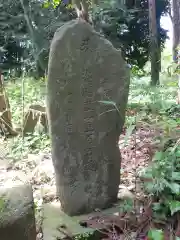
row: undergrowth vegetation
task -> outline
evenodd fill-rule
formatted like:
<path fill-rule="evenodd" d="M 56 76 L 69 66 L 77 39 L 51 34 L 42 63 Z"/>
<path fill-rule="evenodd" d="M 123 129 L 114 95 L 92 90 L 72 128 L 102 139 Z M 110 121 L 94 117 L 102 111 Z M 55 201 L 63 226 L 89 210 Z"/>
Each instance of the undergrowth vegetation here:
<path fill-rule="evenodd" d="M 16 127 L 22 127 L 23 122 L 23 118 L 29 106 L 33 104 L 39 104 L 43 106 L 45 105 L 45 99 L 46 93 L 45 80 L 43 79 L 37 80 L 26 78 L 24 79 L 17 79 L 15 83 L 8 83 L 6 87 L 9 98 L 11 109 L 13 121 L 13 125 Z M 39 126 L 37 126 L 36 131 L 32 134 L 27 135 L 23 137 L 20 134 L 18 137 L 9 139 L 7 143 L 8 155 L 10 158 L 13 157 L 13 160 L 20 159 L 30 153 L 37 153 L 42 150 L 49 149 L 50 145 L 49 137 L 44 132 L 40 130 Z"/>
<path fill-rule="evenodd" d="M 177 78 L 170 74 L 168 71 L 164 71 L 161 85 L 156 87 L 149 87 L 149 76 L 137 77 L 137 73 L 131 77 L 131 83 L 128 104 L 126 114 L 125 134 L 123 141 L 124 146 L 128 144 L 128 139 L 134 134 L 135 139 L 138 133 L 137 130 L 145 127 L 155 132 L 152 142 L 155 147 L 153 151 L 152 157 L 148 163 L 148 167 L 144 167 L 136 173 L 138 178 L 140 178 L 143 185 L 144 192 L 149 200 L 147 204 L 148 208 L 143 209 L 145 213 L 147 209 L 147 221 L 149 224 L 148 228 L 146 227 L 148 237 L 145 239 L 154 240 L 159 240 L 164 239 L 165 229 L 167 224 L 173 228 L 167 233 L 176 235 L 177 240 L 180 235 L 180 222 L 179 218 L 180 204 L 180 106 L 176 104 L 177 86 Z M 22 126 L 23 117 L 29 105 L 34 104 L 38 104 L 45 105 L 46 91 L 46 80 L 42 79 L 38 81 L 26 78 L 24 79 L 18 79 L 13 83 L 7 83 L 6 87 L 9 98 L 14 126 Z M 6 148 L 8 152 L 8 157 L 14 161 L 18 160 L 25 157 L 31 153 L 37 154 L 41 151 L 46 151 L 50 152 L 50 141 L 49 136 L 45 133 L 37 126 L 36 131 L 32 134 L 27 135 L 23 137 L 20 135 L 17 137 L 6 140 Z M 134 206 L 132 200 L 122 202 L 122 208 L 119 212 L 132 213 Z M 121 230 L 116 227 L 116 234 Z M 84 239 L 89 238 L 84 236 L 79 239 Z M 131 147 L 136 148 L 136 145 Z M 139 219 L 144 216 L 143 214 Z M 108 239 L 114 239 L 109 237 Z"/>
<path fill-rule="evenodd" d="M 172 127 L 176 127 L 177 123 L 177 119 L 173 119 L 165 112 L 175 103 L 176 93 L 176 86 L 162 86 L 151 88 L 149 86 L 149 77 L 139 79 L 134 77 L 131 84 L 128 104 L 127 111 L 126 123 L 126 127 L 133 125 L 140 120 L 148 122 L 151 124 L 164 125 L 164 128 Z M 41 79 L 40 81 L 26 78 L 24 79 L 19 79 L 14 83 L 7 83 L 6 87 L 10 102 L 11 109 L 12 111 L 13 123 L 15 127 L 22 126 L 23 116 L 28 108 L 29 105 L 39 103 L 37 104 L 45 105 L 46 91 L 45 80 Z M 18 156 L 22 154 L 21 148 L 23 144 L 23 153 L 35 152 L 40 149 L 44 149 L 44 148 L 49 146 L 49 138 L 42 132 L 37 131 L 32 135 L 26 136 L 24 139 L 20 136 L 14 139 L 12 139 L 8 142 L 9 146 L 9 153 L 13 153 L 13 156 Z"/>

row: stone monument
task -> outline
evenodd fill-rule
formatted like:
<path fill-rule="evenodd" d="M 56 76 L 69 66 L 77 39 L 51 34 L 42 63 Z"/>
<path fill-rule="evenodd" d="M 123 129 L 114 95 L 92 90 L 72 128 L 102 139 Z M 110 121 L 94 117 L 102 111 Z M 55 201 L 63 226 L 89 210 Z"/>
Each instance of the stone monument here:
<path fill-rule="evenodd" d="M 82 20 L 73 20 L 65 24 L 57 30 L 52 41 L 50 51 L 48 71 L 47 96 L 47 110 L 49 127 L 52 144 L 52 157 L 55 170 L 57 190 L 57 194 L 60 200 L 63 211 L 69 215 L 77 215 L 91 212 L 96 209 L 103 209 L 108 207 L 116 201 L 120 179 L 120 168 L 121 158 L 118 144 L 118 140 L 124 123 L 126 106 L 128 97 L 129 85 L 130 80 L 128 67 L 122 58 L 121 52 L 114 48 L 111 43 L 94 30 L 88 23 Z"/>

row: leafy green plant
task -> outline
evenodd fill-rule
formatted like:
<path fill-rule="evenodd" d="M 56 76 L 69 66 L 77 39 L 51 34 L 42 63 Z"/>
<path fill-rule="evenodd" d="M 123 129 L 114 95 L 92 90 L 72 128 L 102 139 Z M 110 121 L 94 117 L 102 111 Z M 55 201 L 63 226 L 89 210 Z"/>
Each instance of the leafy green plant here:
<path fill-rule="evenodd" d="M 174 144 L 174 145 L 170 147 L 165 151 L 156 152 L 155 156 L 154 156 L 152 164 L 146 170 L 142 175 L 146 179 L 150 180 L 144 183 L 144 187 L 148 194 L 150 194 L 155 197 L 156 201 L 153 205 L 154 218 L 160 220 L 167 220 L 168 216 L 173 215 L 180 210 L 180 180 L 180 147 L 178 144 Z"/>
<path fill-rule="evenodd" d="M 93 234 L 91 233 L 86 232 L 88 233 L 81 234 L 75 237 L 74 239 L 77 240 L 87 240 L 94 239 L 93 236 Z"/>
<path fill-rule="evenodd" d="M 178 172 L 180 169 L 180 164 L 179 151 L 180 151 L 179 147 L 173 151 L 170 150 L 172 149 L 168 149 L 168 150 L 164 152 L 160 151 L 161 152 L 156 152 L 155 156 L 154 156 L 152 165 L 146 171 L 144 175 L 145 179 L 146 178 L 152 179 L 152 182 L 144 184 L 149 193 L 150 192 L 154 194 L 162 194 L 163 191 L 168 191 L 170 189 L 171 193 L 178 194 L 179 192 L 180 187 L 179 183 L 180 179 L 180 172 Z"/>
<path fill-rule="evenodd" d="M 172 215 L 177 212 L 180 211 L 180 201 L 173 200 L 168 202 L 171 213 L 171 215 Z"/>
<path fill-rule="evenodd" d="M 154 229 L 150 229 L 148 233 L 148 240 L 163 240 L 163 234 L 162 230 Z"/>
<path fill-rule="evenodd" d="M 0 200 L 0 213 L 4 211 L 3 210 L 5 209 L 6 204 L 5 199 L 1 197 Z"/>
<path fill-rule="evenodd" d="M 122 213 L 127 212 L 131 212 L 133 210 L 134 206 L 134 201 L 131 199 L 127 199 L 123 201 L 122 202 L 120 209 L 120 212 L 124 212 Z"/>
<path fill-rule="evenodd" d="M 9 154 L 8 152 L 9 157 L 13 157 L 14 161 L 16 159 L 20 159 L 28 155 L 28 153 L 39 153 L 40 150 L 49 149 L 50 147 L 50 142 L 49 137 L 45 134 L 41 134 L 35 133 L 26 136 L 23 138 L 20 136 L 16 137 L 16 138 L 9 141 L 8 144 L 9 150 Z"/>

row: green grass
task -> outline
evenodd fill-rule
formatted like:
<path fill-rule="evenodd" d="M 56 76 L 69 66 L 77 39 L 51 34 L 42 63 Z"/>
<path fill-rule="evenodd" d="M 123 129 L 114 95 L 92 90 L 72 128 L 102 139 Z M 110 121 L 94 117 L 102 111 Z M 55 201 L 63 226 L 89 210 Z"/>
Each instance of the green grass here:
<path fill-rule="evenodd" d="M 126 117 L 126 126 L 132 125 L 133 121 L 143 119 L 144 117 L 148 117 L 150 122 L 153 122 L 153 119 L 159 117 L 161 113 L 164 113 L 166 109 L 175 103 L 176 95 L 176 86 L 170 86 L 166 85 L 157 87 L 155 88 L 149 87 L 149 78 L 147 77 L 138 79 L 136 78 L 132 78 L 131 83 L 127 110 L 134 110 L 137 114 L 130 116 Z M 9 82 L 6 87 L 10 102 L 13 120 L 13 125 L 17 126 L 21 126 L 23 121 L 23 112 L 27 111 L 29 105 L 37 103 L 43 105 L 45 105 L 46 92 L 45 81 L 43 80 L 36 81 L 32 79 L 25 78 L 24 80 L 20 79 L 15 83 Z M 25 156 L 29 153 L 37 153 L 41 150 L 50 148 L 50 141 L 48 136 L 44 133 L 35 132 L 35 133 L 25 137 L 23 140 L 21 136 L 8 140 L 8 147 L 9 155 L 15 158 L 19 159 L 22 154 Z"/>
<path fill-rule="evenodd" d="M 24 79 L 19 79 L 16 83 L 9 82 L 6 86 L 6 88 L 10 103 L 14 127 L 22 126 L 24 113 L 26 113 L 29 106 L 37 103 L 43 106 L 45 103 L 46 90 L 45 81 L 42 80 L 36 81 L 32 79 L 26 78 Z M 46 149 L 50 149 L 50 142 L 49 138 L 45 133 L 41 132 L 35 132 L 35 133 L 28 135 L 23 138 L 19 134 L 19 136 L 14 138 L 10 138 L 7 143 L 8 156 L 13 158 L 15 160 L 27 156 L 28 153 L 33 153 L 35 154 Z"/>
<path fill-rule="evenodd" d="M 169 129 L 176 129 L 177 125 L 180 124 L 180 117 L 172 117 L 166 110 L 176 103 L 176 97 L 177 87 L 173 80 L 169 79 L 165 84 L 154 88 L 149 87 L 149 77 L 139 78 L 132 77 L 128 101 L 127 111 L 132 112 L 132 114 L 127 114 L 125 126 L 128 128 L 140 121 L 148 122 L 150 126 L 155 125 L 165 129 L 164 139 L 169 140 L 169 135 L 165 132 L 169 132 Z M 43 105 L 45 105 L 46 92 L 45 81 L 42 80 L 36 81 L 26 78 L 23 84 L 21 79 L 15 83 L 8 83 L 6 87 L 10 102 L 14 125 L 21 125 L 23 120 L 23 105 L 25 113 L 29 105 L 37 103 Z M 156 186 L 154 183 L 146 187 L 156 194 L 156 190 L 161 191 L 157 193 L 165 196 L 165 204 L 168 200 L 168 207 L 164 210 L 173 212 L 180 209 L 180 202 L 175 201 L 170 198 L 173 191 L 179 193 L 180 184 L 172 181 L 171 170 L 170 172 L 172 159 L 174 159 L 174 163 L 179 157 L 180 151 L 177 147 L 176 154 L 167 152 L 165 155 L 159 153 L 157 162 L 155 162 L 151 169 L 147 169 L 146 174 L 151 177 L 155 175 L 156 179 Z M 20 136 L 13 138 L 7 140 L 8 155 L 15 160 L 19 160 L 23 157 L 25 157 L 30 153 L 37 154 L 45 149 L 50 150 L 50 139 L 45 133 L 37 131 L 23 138 Z M 76 239 L 95 239 L 94 236 L 78 236 Z M 154 212 L 160 219 L 159 211 L 165 209 L 161 206 Z M 177 177 L 177 172 L 179 173 L 179 169 L 174 169 L 174 177 L 180 179 L 179 175 Z M 160 172 L 163 174 L 165 184 L 162 187 L 162 175 L 159 180 Z M 169 191 L 167 196 L 167 185 L 170 190 Z M 157 157 L 158 152 L 155 156 Z M 177 208 L 178 203 L 178 209 Z"/>
<path fill-rule="evenodd" d="M 24 79 L 20 79 L 16 81 L 18 82 L 13 83 L 11 82 L 7 83 L 6 88 L 7 92 L 10 102 L 13 120 L 14 124 L 21 124 L 22 122 L 22 118 L 23 106 L 24 104 L 24 111 L 26 111 L 27 110 L 29 105 L 37 103 L 44 105 L 45 103 L 45 97 L 46 93 L 45 82 L 41 80 L 37 81 L 36 81 L 32 79 L 26 78 Z"/>
<path fill-rule="evenodd" d="M 146 77 L 145 78 L 137 79 L 133 79 L 130 88 L 130 92 L 128 102 L 129 105 L 134 104 L 138 104 L 142 105 L 147 106 L 155 104 L 159 106 L 160 110 L 162 108 L 170 107 L 173 104 L 175 103 L 176 94 L 177 90 L 176 86 L 171 86 L 163 85 L 155 87 L 150 87 L 149 84 L 149 79 L 150 78 Z"/>
<path fill-rule="evenodd" d="M 126 117 L 126 126 L 129 126 L 134 120 L 138 121 L 142 119 L 144 119 L 148 120 L 148 123 L 153 123 L 155 119 L 158 119 L 164 115 L 166 110 L 176 103 L 177 86 L 173 86 L 163 85 L 155 87 L 150 87 L 149 84 L 149 77 L 145 77 L 140 79 L 134 78 L 132 79 L 130 89 L 127 110 L 131 110 L 135 112 L 135 115 L 129 116 Z"/>

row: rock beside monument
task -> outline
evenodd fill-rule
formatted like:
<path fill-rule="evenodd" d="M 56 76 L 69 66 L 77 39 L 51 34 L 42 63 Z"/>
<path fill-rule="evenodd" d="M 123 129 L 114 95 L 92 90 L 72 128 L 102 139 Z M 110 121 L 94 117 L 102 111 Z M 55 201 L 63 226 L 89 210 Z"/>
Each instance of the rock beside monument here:
<path fill-rule="evenodd" d="M 104 38 L 98 33 L 86 22 L 79 20 L 75 20 L 65 24 L 57 30 L 51 44 L 49 60 L 47 92 L 47 110 L 50 132 L 52 143 L 52 157 L 56 176 L 57 194 L 60 199 L 62 208 L 64 212 L 70 215 L 76 215 L 91 212 L 97 208 L 107 208 L 117 200 L 118 188 L 120 181 L 120 166 L 121 158 L 118 146 L 119 136 L 121 133 L 125 118 L 125 112 L 128 96 L 130 78 L 129 75 L 129 70 L 119 51 L 113 47 L 111 43 Z"/>
<path fill-rule="evenodd" d="M 23 185 L 21 186 L 17 186 L 9 189 L 3 188 L 0 189 L 0 239 L 5 240 L 36 240 L 36 230 L 34 210 L 33 197 L 32 189 L 31 186 L 27 185 Z"/>

